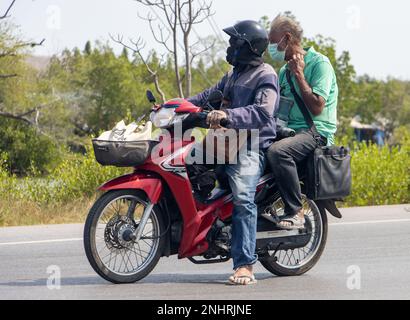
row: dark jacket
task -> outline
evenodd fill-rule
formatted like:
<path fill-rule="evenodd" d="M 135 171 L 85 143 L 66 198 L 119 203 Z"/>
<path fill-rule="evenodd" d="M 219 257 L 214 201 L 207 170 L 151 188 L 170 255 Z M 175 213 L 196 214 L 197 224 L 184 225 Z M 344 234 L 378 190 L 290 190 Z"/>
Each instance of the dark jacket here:
<path fill-rule="evenodd" d="M 277 74 L 271 66 L 267 64 L 262 64 L 256 67 L 249 66 L 240 72 L 234 69 L 223 77 L 221 81 L 216 86 L 212 87 L 197 95 L 188 99 L 192 103 L 199 106 L 204 106 L 210 93 L 216 90 L 220 90 L 224 93 L 224 97 L 229 100 L 229 104 L 225 110 L 231 123 L 230 128 L 237 129 L 259 129 L 259 147 L 263 150 L 269 148 L 276 136 L 276 123 L 274 117 L 274 113 L 279 104 L 280 92 Z"/>

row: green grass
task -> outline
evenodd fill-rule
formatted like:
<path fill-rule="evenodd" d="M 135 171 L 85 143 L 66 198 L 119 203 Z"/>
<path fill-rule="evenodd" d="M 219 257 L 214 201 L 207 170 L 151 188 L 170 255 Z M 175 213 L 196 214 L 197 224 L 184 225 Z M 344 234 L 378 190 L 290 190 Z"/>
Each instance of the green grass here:
<path fill-rule="evenodd" d="M 11 175 L 0 165 L 0 226 L 71 223 L 79 223 L 83 222 L 88 211 L 95 199 L 97 187 L 106 181 L 131 171 L 127 169 L 122 169 L 110 167 L 102 167 L 95 161 L 93 153 L 89 152 L 87 156 L 67 155 L 66 159 L 46 177 L 33 177 L 19 178 Z M 373 145 L 359 144 L 353 144 L 352 151 L 353 194 L 345 201 L 345 206 L 358 206 L 389 205 L 410 203 L 410 139 L 405 139 L 401 147 L 391 148 L 387 146 L 382 148 Z"/>

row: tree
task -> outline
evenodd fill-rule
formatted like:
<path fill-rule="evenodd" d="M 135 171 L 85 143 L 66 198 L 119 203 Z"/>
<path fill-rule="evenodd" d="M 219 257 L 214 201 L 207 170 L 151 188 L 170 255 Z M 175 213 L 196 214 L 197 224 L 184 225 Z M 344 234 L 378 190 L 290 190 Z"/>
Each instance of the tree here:
<path fill-rule="evenodd" d="M 191 35 L 194 30 L 194 26 L 200 24 L 212 15 L 211 8 L 212 4 L 202 3 L 198 1 L 198 5 L 194 5 L 195 0 L 135 0 L 147 8 L 151 11 L 144 17 L 140 16 L 140 18 L 148 22 L 150 29 L 155 40 L 165 48 L 168 53 L 173 57 L 173 62 L 176 87 L 180 97 L 190 96 L 192 89 L 192 70 L 194 59 L 210 48 L 206 46 L 202 50 L 198 50 L 198 44 L 202 41 L 199 38 L 196 43 L 192 44 L 190 40 Z M 144 46 L 144 42 L 141 38 L 133 42 L 134 46 L 134 51 L 144 61 L 149 60 L 142 57 L 142 50 Z M 148 71 L 151 75 L 156 85 L 158 93 L 164 96 L 159 84 L 157 72 L 147 67 Z M 183 50 L 184 62 L 184 67 L 181 71 L 179 51 Z M 124 44 L 118 36 L 117 42 Z M 159 22 L 157 26 L 153 26 L 155 22 Z"/>
<path fill-rule="evenodd" d="M 23 51 L 27 48 L 32 48 L 36 46 L 40 46 L 44 43 L 45 39 L 38 43 L 31 41 L 23 41 L 13 36 L 12 32 L 13 26 L 2 22 L 0 25 L 0 81 L 10 80 L 19 76 L 18 70 L 23 71 L 24 68 L 21 62 L 24 56 Z M 40 112 L 45 106 L 45 105 L 31 107 L 31 109 L 23 111 L 19 113 L 15 113 L 5 110 L 4 101 L 4 97 L 0 103 L 0 116 L 18 121 L 21 121 L 36 127 L 40 131 L 41 131 L 38 126 L 38 120 Z M 0 18 L 0 22 L 8 18 L 11 11 L 17 0 L 13 0 L 9 5 L 4 14 Z M 35 116 L 33 117 L 29 118 L 31 116 Z"/>
<path fill-rule="evenodd" d="M 87 41 L 85 46 L 84 51 L 85 54 L 90 55 L 92 51 L 92 49 L 91 42 L 89 41 Z"/>
<path fill-rule="evenodd" d="M 355 86 L 356 72 L 351 62 L 350 52 L 344 51 L 338 56 L 336 50 L 336 42 L 334 39 L 320 35 L 317 35 L 312 38 L 305 38 L 303 42 L 304 47 L 309 47 L 313 46 L 319 52 L 328 57 L 335 71 L 339 89 L 339 98 L 338 107 L 339 117 L 347 117 L 351 116 L 353 110 L 356 102 L 355 91 Z"/>
<path fill-rule="evenodd" d="M 126 59 L 129 60 L 129 56 L 128 49 L 124 47 L 122 51 L 121 56 Z"/>

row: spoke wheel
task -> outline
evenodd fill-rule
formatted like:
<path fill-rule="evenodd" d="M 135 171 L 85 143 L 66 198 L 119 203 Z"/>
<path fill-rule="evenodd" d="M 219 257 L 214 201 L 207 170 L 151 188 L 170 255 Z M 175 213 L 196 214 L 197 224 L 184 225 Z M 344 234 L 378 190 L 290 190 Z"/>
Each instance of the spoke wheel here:
<path fill-rule="evenodd" d="M 88 260 L 96 272 L 105 279 L 114 283 L 132 283 L 140 280 L 148 275 L 156 265 L 162 253 L 165 239 L 160 237 L 164 227 L 163 220 L 158 208 L 154 208 L 138 242 L 133 241 L 130 236 L 137 230 L 144 211 L 147 205 L 144 195 L 139 192 L 131 190 L 122 190 L 107 193 L 100 198 L 90 211 L 84 230 L 84 245 Z"/>
<path fill-rule="evenodd" d="M 274 274 L 280 276 L 296 276 L 304 274 L 313 268 L 319 260 L 324 250 L 326 244 L 328 227 L 326 213 L 322 214 L 313 201 L 309 200 L 304 195 L 303 200 L 303 208 L 305 213 L 306 227 L 311 234 L 310 240 L 306 246 L 291 250 L 284 250 L 270 251 L 269 256 L 271 257 L 261 260 L 262 265 L 269 271 Z M 280 197 L 273 205 L 274 208 L 279 217 L 284 215 L 284 205 L 282 200 Z"/>

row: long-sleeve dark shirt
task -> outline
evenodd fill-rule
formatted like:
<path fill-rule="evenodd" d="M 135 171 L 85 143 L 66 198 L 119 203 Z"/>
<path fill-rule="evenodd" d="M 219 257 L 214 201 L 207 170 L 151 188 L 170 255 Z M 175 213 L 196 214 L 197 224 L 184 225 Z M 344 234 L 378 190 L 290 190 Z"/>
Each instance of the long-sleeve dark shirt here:
<path fill-rule="evenodd" d="M 273 142 L 276 137 L 276 123 L 274 117 L 274 113 L 279 104 L 280 93 L 277 74 L 271 66 L 267 64 L 259 65 L 261 66 L 248 68 L 239 73 L 234 70 L 224 76 L 218 84 L 193 97 L 187 99 L 192 103 L 199 106 L 205 105 L 211 92 L 218 90 L 223 92 L 225 98 L 229 100 L 229 106 L 223 110 L 227 113 L 230 123 L 230 128 L 237 129 L 259 129 L 259 146 L 262 150 L 266 150 Z"/>

